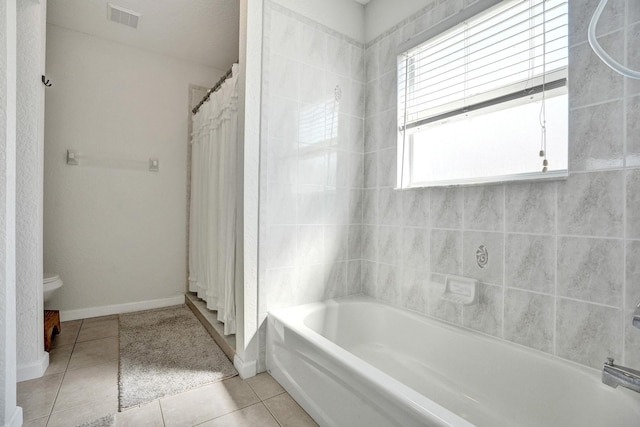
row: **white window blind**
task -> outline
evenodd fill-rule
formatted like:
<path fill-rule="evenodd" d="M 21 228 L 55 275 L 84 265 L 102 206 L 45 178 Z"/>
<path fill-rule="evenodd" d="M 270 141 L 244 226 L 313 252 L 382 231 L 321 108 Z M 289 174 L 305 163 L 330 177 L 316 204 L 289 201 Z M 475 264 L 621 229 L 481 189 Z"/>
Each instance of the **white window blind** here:
<path fill-rule="evenodd" d="M 411 135 L 430 127 L 492 112 L 538 102 L 544 110 L 544 99 L 567 94 L 568 52 L 568 8 L 566 0 L 505 0 L 492 7 L 405 51 L 398 56 L 398 122 L 403 153 L 398 155 L 409 156 L 410 167 L 417 168 L 412 156 L 413 146 L 405 150 L 404 142 L 412 140 Z M 488 172 L 478 170 L 479 175 Z M 408 140 L 405 133 L 411 134 Z M 540 140 L 540 131 L 536 138 Z"/>

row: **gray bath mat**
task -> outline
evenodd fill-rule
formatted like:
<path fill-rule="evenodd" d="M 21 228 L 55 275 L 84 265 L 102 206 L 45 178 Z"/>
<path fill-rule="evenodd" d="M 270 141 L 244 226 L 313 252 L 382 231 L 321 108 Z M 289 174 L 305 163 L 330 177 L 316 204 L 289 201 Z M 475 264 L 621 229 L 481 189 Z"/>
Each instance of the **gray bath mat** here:
<path fill-rule="evenodd" d="M 120 315 L 119 410 L 171 395 L 237 375 L 235 368 L 194 315 L 185 305 L 168 308 Z"/>

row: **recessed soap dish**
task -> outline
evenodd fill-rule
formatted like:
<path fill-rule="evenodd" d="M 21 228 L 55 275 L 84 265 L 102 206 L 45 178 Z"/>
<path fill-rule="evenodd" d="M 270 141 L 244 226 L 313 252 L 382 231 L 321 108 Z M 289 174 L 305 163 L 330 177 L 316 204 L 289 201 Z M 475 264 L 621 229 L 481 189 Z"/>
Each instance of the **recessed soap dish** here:
<path fill-rule="evenodd" d="M 477 303 L 478 295 L 478 280 L 461 276 L 447 275 L 446 280 L 445 291 L 441 297 L 442 299 L 456 304 L 465 305 L 471 305 Z"/>

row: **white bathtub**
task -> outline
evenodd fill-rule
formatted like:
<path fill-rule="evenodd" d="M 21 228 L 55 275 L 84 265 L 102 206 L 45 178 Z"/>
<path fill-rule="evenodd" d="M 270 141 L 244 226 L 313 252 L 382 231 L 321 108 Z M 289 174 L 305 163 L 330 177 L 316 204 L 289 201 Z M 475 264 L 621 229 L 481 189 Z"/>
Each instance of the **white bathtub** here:
<path fill-rule="evenodd" d="M 613 389 L 601 383 L 599 371 L 574 364 L 540 352 L 441 323 L 423 316 L 385 305 L 364 297 L 358 297 L 308 304 L 269 313 L 267 335 L 267 369 L 319 424 L 329 426 L 536 426 L 603 426 L 607 427 L 640 426 L 640 395 L 621 388 Z"/>

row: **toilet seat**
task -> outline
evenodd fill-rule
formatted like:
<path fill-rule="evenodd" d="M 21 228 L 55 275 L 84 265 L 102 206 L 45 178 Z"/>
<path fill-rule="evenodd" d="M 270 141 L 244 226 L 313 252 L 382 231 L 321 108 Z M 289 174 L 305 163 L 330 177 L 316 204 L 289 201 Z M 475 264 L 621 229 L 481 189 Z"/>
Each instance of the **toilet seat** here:
<path fill-rule="evenodd" d="M 45 273 L 43 278 L 43 282 L 44 284 L 54 282 L 57 280 L 61 279 L 60 278 L 58 274 L 49 273 Z"/>

